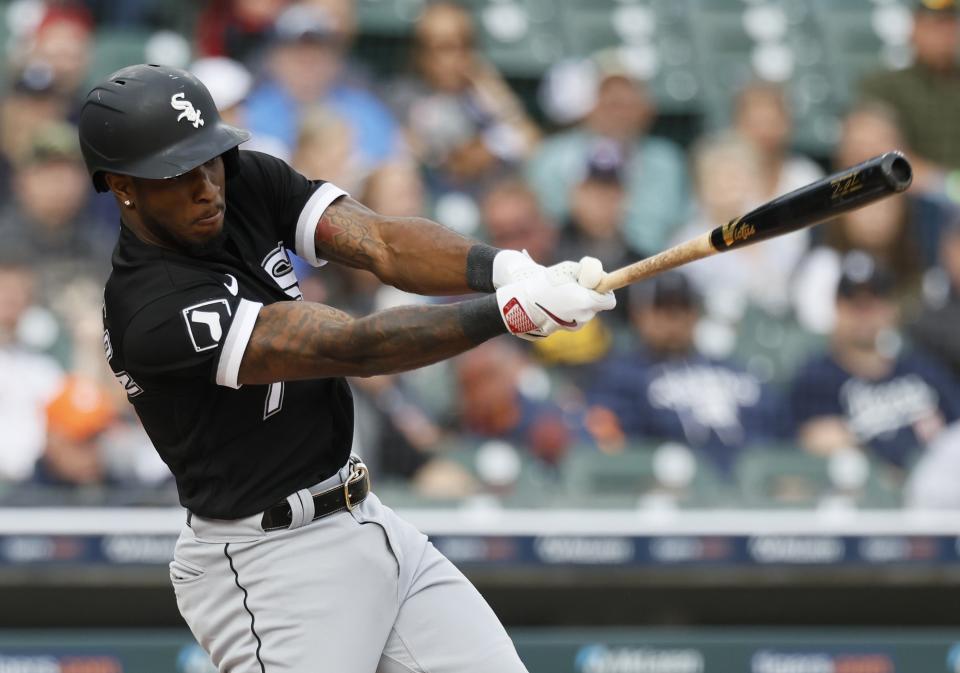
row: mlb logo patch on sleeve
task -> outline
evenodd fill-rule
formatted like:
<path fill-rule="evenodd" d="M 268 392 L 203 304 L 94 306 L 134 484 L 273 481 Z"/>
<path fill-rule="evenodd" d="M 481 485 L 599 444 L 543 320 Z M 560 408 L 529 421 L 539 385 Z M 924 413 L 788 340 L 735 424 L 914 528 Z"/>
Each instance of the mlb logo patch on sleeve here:
<path fill-rule="evenodd" d="M 182 310 L 183 317 L 191 343 L 197 352 L 202 352 L 217 347 L 224 335 L 225 330 L 228 326 L 231 312 L 227 299 L 219 299 L 205 302 L 188 307 Z"/>

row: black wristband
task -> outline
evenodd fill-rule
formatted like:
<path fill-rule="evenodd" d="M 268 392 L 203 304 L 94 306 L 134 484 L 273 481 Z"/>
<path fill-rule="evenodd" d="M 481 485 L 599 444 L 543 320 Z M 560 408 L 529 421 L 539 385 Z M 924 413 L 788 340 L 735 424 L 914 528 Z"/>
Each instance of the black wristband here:
<path fill-rule="evenodd" d="M 490 293 L 496 291 L 493 282 L 493 262 L 496 255 L 501 251 L 497 248 L 483 243 L 479 243 L 471 247 L 467 254 L 466 273 L 467 286 L 476 291 Z"/>
<path fill-rule="evenodd" d="M 460 323 L 464 333 L 474 344 L 479 344 L 501 334 L 507 333 L 507 328 L 501 315 L 496 295 L 491 295 L 481 298 L 468 300 L 458 303 Z"/>

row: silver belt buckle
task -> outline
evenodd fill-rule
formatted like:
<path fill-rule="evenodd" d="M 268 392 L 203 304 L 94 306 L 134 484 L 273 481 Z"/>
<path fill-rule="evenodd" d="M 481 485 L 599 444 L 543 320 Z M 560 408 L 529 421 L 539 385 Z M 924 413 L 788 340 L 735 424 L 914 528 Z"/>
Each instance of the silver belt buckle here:
<path fill-rule="evenodd" d="M 350 475 L 343 485 L 344 494 L 346 507 L 348 511 L 352 511 L 355 506 L 351 499 L 349 488 L 352 484 L 356 483 L 365 479 L 369 479 L 369 472 L 365 464 L 359 460 L 352 464 L 352 470 Z"/>

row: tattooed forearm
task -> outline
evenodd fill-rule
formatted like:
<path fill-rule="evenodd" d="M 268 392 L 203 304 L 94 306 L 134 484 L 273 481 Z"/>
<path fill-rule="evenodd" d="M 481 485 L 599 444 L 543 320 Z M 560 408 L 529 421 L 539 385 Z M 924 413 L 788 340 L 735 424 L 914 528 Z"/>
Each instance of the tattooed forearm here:
<path fill-rule="evenodd" d="M 341 198 L 326 209 L 318 224 L 315 236 L 315 242 L 317 249 L 326 259 L 356 268 L 374 270 L 387 253 L 385 243 L 376 236 L 376 230 L 371 224 L 371 218 L 375 217 L 374 213 L 361 204 L 348 198 Z"/>
<path fill-rule="evenodd" d="M 470 248 L 477 242 L 427 219 L 414 217 L 398 218 L 381 216 L 349 198 L 341 198 L 326 209 L 318 224 L 315 240 L 318 253 L 324 258 L 353 267 L 371 270 L 384 282 L 406 290 L 423 294 L 457 294 L 470 292 L 466 277 L 467 257 Z"/>
<path fill-rule="evenodd" d="M 280 302 L 266 306 L 260 312 L 240 367 L 239 382 L 246 384 L 263 384 L 277 381 L 342 376 L 370 376 L 408 370 L 449 358 L 505 331 L 494 295 L 480 299 L 442 306 L 411 306 L 380 312 L 355 320 L 339 310 L 324 305 L 302 302 Z"/>

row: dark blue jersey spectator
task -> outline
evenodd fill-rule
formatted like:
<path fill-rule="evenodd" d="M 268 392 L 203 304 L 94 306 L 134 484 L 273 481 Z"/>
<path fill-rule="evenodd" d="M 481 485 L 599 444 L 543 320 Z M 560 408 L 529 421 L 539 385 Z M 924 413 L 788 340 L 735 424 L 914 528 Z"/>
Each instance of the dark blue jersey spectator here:
<path fill-rule="evenodd" d="M 852 252 L 843 259 L 836 297 L 836 318 L 831 337 L 829 352 L 817 357 L 800 370 L 793 384 L 791 403 L 798 439 L 806 450 L 823 456 L 850 447 L 858 447 L 895 466 L 905 467 L 914 451 L 925 447 L 948 422 L 955 420 L 960 412 L 960 389 L 943 365 L 930 362 L 917 355 L 901 352 L 894 330 L 898 322 L 898 309 L 894 294 L 895 278 L 872 258 L 861 252 Z"/>
<path fill-rule="evenodd" d="M 808 422 L 820 418 L 841 418 L 858 445 L 868 449 L 876 456 L 902 468 L 913 452 L 924 446 L 943 425 L 957 419 L 960 414 L 960 388 L 945 373 L 944 368 L 918 355 L 909 353 L 896 357 L 888 371 L 874 378 L 860 377 L 848 371 L 830 354 L 824 354 L 809 362 L 798 374 L 791 393 L 791 407 L 799 430 Z"/>
<path fill-rule="evenodd" d="M 678 441 L 704 455 L 722 471 L 729 471 L 739 451 L 748 446 L 769 439 L 778 434 L 778 405 L 774 393 L 755 376 L 727 361 L 710 359 L 697 352 L 694 342 L 694 331 L 700 316 L 699 297 L 690 281 L 683 275 L 671 273 L 631 288 L 629 305 L 630 319 L 644 345 L 633 353 L 614 357 L 599 365 L 587 397 L 592 405 L 613 411 L 622 431 L 628 438 L 656 441 Z"/>
<path fill-rule="evenodd" d="M 709 359 L 693 352 L 687 357 L 657 358 L 645 349 L 630 354 L 612 358 L 598 366 L 595 383 L 588 396 L 590 403 L 610 409 L 616 416 L 625 435 L 631 438 L 681 442 L 708 458 L 722 471 L 729 471 L 741 448 L 770 439 L 778 433 L 778 406 L 773 392 L 755 376 L 725 361 Z"/>

